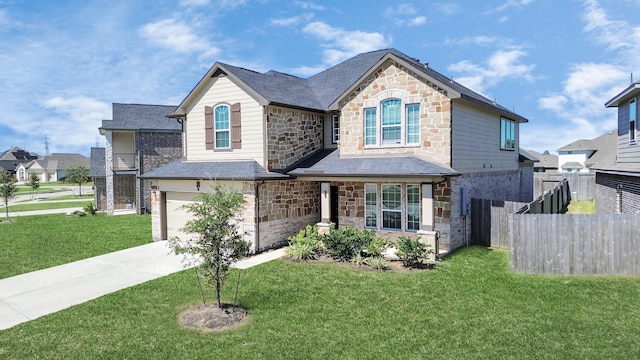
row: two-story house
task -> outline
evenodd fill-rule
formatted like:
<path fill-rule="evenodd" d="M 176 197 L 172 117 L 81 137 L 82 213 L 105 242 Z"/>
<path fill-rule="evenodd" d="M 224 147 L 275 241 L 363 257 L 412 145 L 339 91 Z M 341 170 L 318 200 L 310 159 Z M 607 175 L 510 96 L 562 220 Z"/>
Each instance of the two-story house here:
<path fill-rule="evenodd" d="M 192 201 L 199 191 L 207 191 L 215 181 L 242 191 L 246 202 L 239 226 L 256 251 L 278 245 L 307 224 L 318 224 L 325 231 L 332 222 L 334 227 L 348 225 L 372 229 L 386 236 L 420 235 L 432 241 L 439 235 L 441 247 L 453 249 L 463 245 L 470 237 L 469 201 L 472 197 L 516 201 L 532 199 L 532 165 L 519 167 L 519 124 L 528 120 L 463 86 L 393 48 L 360 54 L 309 78 L 301 78 L 274 71 L 261 73 L 221 63 L 213 66 L 177 108 L 173 116 L 184 124 L 184 158 L 148 173 L 142 177 L 152 179 L 152 218 L 154 240 L 183 236 L 180 230 L 190 216 L 181 206 Z"/>
<path fill-rule="evenodd" d="M 593 166 L 602 165 L 615 160 L 617 141 L 617 136 L 612 130 L 606 133 L 593 139 L 583 139 L 575 141 L 558 149 L 558 154 L 557 162 L 559 170 L 564 173 L 590 173 Z"/>
<path fill-rule="evenodd" d="M 618 125 L 617 130 L 614 134 L 617 141 L 617 155 L 614 160 L 604 164 L 598 164 L 592 168 L 596 173 L 596 213 L 635 213 L 640 212 L 640 143 L 637 138 L 638 132 L 638 110 L 637 103 L 640 99 L 640 81 L 632 84 L 607 102 L 604 106 L 618 109 Z"/>
<path fill-rule="evenodd" d="M 104 150 L 92 149 L 92 156 L 104 156 L 104 160 L 96 158 L 92 163 L 90 175 L 94 178 L 96 203 L 100 210 L 106 210 L 110 215 L 117 211 L 132 211 L 143 213 L 150 211 L 150 181 L 139 177 L 156 168 L 182 157 L 182 124 L 166 116 L 175 112 L 176 106 L 129 104 L 113 103 L 113 120 L 103 120 L 99 132 L 106 137 L 106 146 Z M 100 166 L 105 166 L 103 172 Z"/>

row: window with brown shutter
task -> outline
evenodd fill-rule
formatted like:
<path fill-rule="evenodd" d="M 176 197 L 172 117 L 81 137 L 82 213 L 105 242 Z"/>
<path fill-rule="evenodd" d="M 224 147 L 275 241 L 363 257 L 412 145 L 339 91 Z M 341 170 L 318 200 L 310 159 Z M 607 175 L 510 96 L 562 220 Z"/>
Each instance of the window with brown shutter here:
<path fill-rule="evenodd" d="M 206 150 L 210 150 L 214 149 L 213 122 L 213 107 L 209 106 L 205 106 L 205 136 Z"/>
<path fill-rule="evenodd" d="M 240 103 L 236 103 L 231 106 L 231 135 L 232 143 L 231 145 L 232 149 L 241 149 L 241 108 Z"/>

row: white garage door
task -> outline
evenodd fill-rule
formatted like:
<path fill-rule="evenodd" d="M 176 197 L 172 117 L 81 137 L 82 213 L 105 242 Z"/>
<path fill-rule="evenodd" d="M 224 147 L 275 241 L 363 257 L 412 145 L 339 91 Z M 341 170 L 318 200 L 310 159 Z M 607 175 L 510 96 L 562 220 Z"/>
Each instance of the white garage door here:
<path fill-rule="evenodd" d="M 191 219 L 191 214 L 185 209 L 181 208 L 182 206 L 193 202 L 193 198 L 198 194 L 191 193 L 173 192 L 167 192 L 166 194 L 167 234 L 168 238 L 178 237 L 184 240 L 188 239 L 189 236 L 181 231 L 179 230 L 183 228 L 187 221 Z"/>

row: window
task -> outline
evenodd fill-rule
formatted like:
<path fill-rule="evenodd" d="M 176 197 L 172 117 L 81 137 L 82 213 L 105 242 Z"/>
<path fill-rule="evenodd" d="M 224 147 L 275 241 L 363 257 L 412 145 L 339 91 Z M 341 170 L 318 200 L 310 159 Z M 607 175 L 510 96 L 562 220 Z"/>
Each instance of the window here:
<path fill-rule="evenodd" d="M 419 104 L 411 104 L 406 106 L 406 124 L 407 122 L 406 131 L 406 144 L 414 144 L 419 143 L 419 137 L 420 117 Z"/>
<path fill-rule="evenodd" d="M 215 148 L 230 148 L 230 109 L 228 105 L 217 105 L 214 110 L 214 138 Z"/>
<path fill-rule="evenodd" d="M 339 141 L 340 130 L 339 125 L 339 116 L 337 115 L 333 115 L 332 118 L 332 143 L 338 143 Z"/>
<path fill-rule="evenodd" d="M 636 118 L 637 111 L 636 104 L 636 99 L 632 99 L 629 103 L 629 141 L 631 142 L 635 142 L 635 138 Z"/>
<path fill-rule="evenodd" d="M 420 186 L 415 184 L 411 185 L 407 185 L 407 212 L 406 217 L 407 221 L 407 225 L 406 229 L 410 231 L 416 231 L 420 229 Z"/>
<path fill-rule="evenodd" d="M 386 145 L 401 145 L 418 144 L 420 137 L 420 104 L 409 104 L 404 107 L 400 99 L 391 98 L 380 102 L 378 122 L 378 107 L 364 108 L 365 134 L 365 146 Z"/>
<path fill-rule="evenodd" d="M 394 99 L 389 99 L 381 103 L 382 112 L 381 116 L 382 130 L 382 144 L 399 144 L 401 140 L 401 110 L 400 106 L 401 106 L 400 100 Z"/>
<path fill-rule="evenodd" d="M 365 118 L 365 145 L 375 145 L 377 142 L 377 135 L 376 112 L 376 108 L 368 108 L 364 110 Z"/>
<path fill-rule="evenodd" d="M 501 136 L 500 149 L 505 150 L 515 150 L 516 143 L 515 130 L 515 122 L 511 120 L 505 118 L 501 118 L 501 126 L 500 130 L 501 132 Z"/>
<path fill-rule="evenodd" d="M 402 202 L 401 185 L 396 184 L 388 185 L 382 185 L 382 228 L 387 229 L 394 229 L 401 230 L 402 220 Z"/>
<path fill-rule="evenodd" d="M 365 227 L 372 228 L 377 228 L 377 184 L 365 184 Z"/>

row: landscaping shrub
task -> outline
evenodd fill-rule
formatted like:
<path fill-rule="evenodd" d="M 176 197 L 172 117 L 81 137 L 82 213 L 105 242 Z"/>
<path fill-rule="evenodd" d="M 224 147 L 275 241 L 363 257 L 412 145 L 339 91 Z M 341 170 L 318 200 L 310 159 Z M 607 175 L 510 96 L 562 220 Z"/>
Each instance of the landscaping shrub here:
<path fill-rule="evenodd" d="M 389 261 L 385 259 L 381 256 L 371 256 L 373 257 L 368 257 L 364 259 L 364 263 L 378 270 L 383 270 L 389 265 Z"/>
<path fill-rule="evenodd" d="M 295 261 L 310 260 L 318 259 L 319 255 L 323 248 L 321 238 L 318 232 L 318 227 L 314 225 L 307 225 L 304 229 L 300 230 L 297 235 L 288 237 L 289 247 L 285 251 L 285 255 Z"/>
<path fill-rule="evenodd" d="M 91 215 L 95 215 L 97 211 L 96 207 L 92 204 L 94 203 L 88 203 L 88 204 L 83 207 L 85 208 L 83 208 L 86 213 Z"/>
<path fill-rule="evenodd" d="M 396 244 L 397 248 L 396 255 L 402 260 L 404 267 L 415 267 L 421 264 L 433 251 L 429 246 L 420 241 L 420 237 L 412 238 L 405 236 L 400 236 Z"/>
<path fill-rule="evenodd" d="M 365 248 L 371 244 L 377 236 L 373 230 L 360 230 L 353 227 L 342 227 L 337 229 L 331 229 L 329 234 L 323 236 L 322 240 L 326 249 L 330 256 L 339 261 L 349 261 L 357 255 L 361 254 Z"/>

